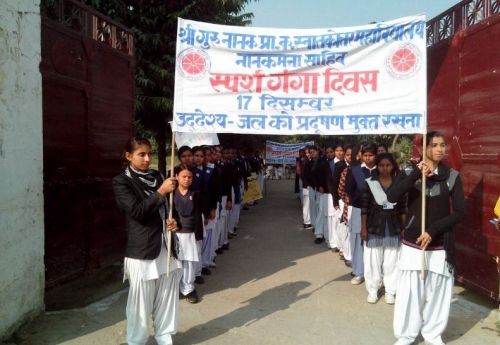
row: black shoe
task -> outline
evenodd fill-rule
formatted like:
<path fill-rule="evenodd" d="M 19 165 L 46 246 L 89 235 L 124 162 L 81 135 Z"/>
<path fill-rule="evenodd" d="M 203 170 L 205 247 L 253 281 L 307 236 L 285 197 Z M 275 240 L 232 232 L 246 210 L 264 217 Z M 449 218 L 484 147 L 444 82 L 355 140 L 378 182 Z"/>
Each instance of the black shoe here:
<path fill-rule="evenodd" d="M 313 228 L 312 227 L 312 225 L 310 224 L 304 224 L 304 228 L 307 229 Z"/>
<path fill-rule="evenodd" d="M 324 238 L 322 237 L 320 238 L 316 238 L 314 241 L 315 244 L 320 244 L 324 242 Z"/>
<path fill-rule="evenodd" d="M 202 275 L 211 275 L 211 272 L 209 268 L 205 267 L 201 269 L 203 270 L 201 271 Z"/>
<path fill-rule="evenodd" d="M 192 304 L 195 304 L 199 302 L 199 298 L 197 293 L 196 290 L 191 291 L 189 294 L 185 296 L 187 301 Z"/>
<path fill-rule="evenodd" d="M 357 276 L 352 272 L 349 274 L 353 277 Z"/>
<path fill-rule="evenodd" d="M 223 250 L 229 250 L 229 244 L 225 244 L 221 247 L 222 249 Z"/>
<path fill-rule="evenodd" d="M 201 276 L 196 276 L 195 281 L 194 280 L 195 284 L 204 284 L 205 282 L 203 277 Z"/>
<path fill-rule="evenodd" d="M 179 299 L 181 300 L 186 298 L 186 296 L 184 296 L 180 291 L 179 294 Z"/>
<path fill-rule="evenodd" d="M 223 253 L 223 249 L 221 248 L 220 248 L 215 251 L 217 255 L 218 254 L 219 255 Z"/>
<path fill-rule="evenodd" d="M 336 253 L 340 252 L 339 248 L 336 247 L 331 249 L 332 251 L 332 252 Z"/>
<path fill-rule="evenodd" d="M 352 267 L 352 262 L 348 260 L 345 260 L 345 265 L 348 267 Z"/>

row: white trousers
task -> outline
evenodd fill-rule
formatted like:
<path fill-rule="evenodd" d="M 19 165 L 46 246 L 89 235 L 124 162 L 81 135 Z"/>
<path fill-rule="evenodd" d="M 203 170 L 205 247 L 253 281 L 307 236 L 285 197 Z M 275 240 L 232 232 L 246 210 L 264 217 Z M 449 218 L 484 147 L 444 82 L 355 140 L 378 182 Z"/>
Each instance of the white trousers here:
<path fill-rule="evenodd" d="M 202 264 L 202 249 L 203 241 L 201 240 L 197 240 L 196 243 L 198 253 L 199 261 L 195 262 L 195 276 L 201 276 Z"/>
<path fill-rule="evenodd" d="M 317 210 L 316 217 L 314 223 L 314 230 L 315 228 L 314 234 L 316 238 L 324 238 L 325 229 L 326 215 L 325 217 L 326 212 L 325 208 L 328 206 L 326 205 L 327 199 L 327 195 L 323 193 L 316 192 L 316 205 Z"/>
<path fill-rule="evenodd" d="M 238 225 L 240 217 L 241 205 L 242 204 L 233 204 L 232 209 L 230 213 L 229 223 L 228 230 L 229 233 L 234 234 L 234 228 Z"/>
<path fill-rule="evenodd" d="M 219 239 L 221 235 L 221 230 L 220 225 L 219 225 L 221 221 L 220 218 L 220 210 L 221 204 L 219 201 L 217 204 L 216 212 L 216 216 L 214 220 L 214 223 L 212 237 L 212 250 L 211 259 L 212 263 L 213 261 L 217 255 L 215 252 L 219 247 Z"/>
<path fill-rule="evenodd" d="M 383 282 L 385 288 L 385 292 L 394 295 L 396 294 L 399 271 L 398 269 L 399 247 L 386 247 L 382 246 L 378 247 L 367 247 L 365 242 L 363 255 L 364 261 L 364 272 L 365 284 L 368 294 L 377 294 Z"/>
<path fill-rule="evenodd" d="M 361 228 L 361 208 L 352 207 L 352 212 L 349 219 L 348 224 L 350 234 L 350 238 L 352 259 L 352 265 L 353 273 L 357 276 L 364 276 L 363 248 L 362 241 L 360 236 Z"/>
<path fill-rule="evenodd" d="M 345 260 L 352 261 L 352 257 L 351 244 L 350 239 L 351 235 L 346 224 L 344 223 L 340 223 L 339 221 L 337 229 L 339 236 L 342 239 L 340 243 L 341 243 L 341 247 Z"/>
<path fill-rule="evenodd" d="M 341 200 L 339 200 L 339 209 L 337 210 L 338 220 L 336 230 L 338 241 L 339 246 L 343 253 L 345 259 L 351 262 L 352 258 L 352 254 L 350 240 L 350 233 L 348 228 L 346 224 L 340 222 L 340 218 L 342 214 L 344 206 L 344 202 Z M 352 211 L 352 207 L 348 205 L 348 219 Z"/>
<path fill-rule="evenodd" d="M 400 344 L 412 344 L 420 332 L 427 343 L 434 345 L 443 344 L 441 336 L 445 329 L 448 321 L 454 281 L 453 276 L 446 276 L 429 271 L 426 271 L 427 275 L 425 280 L 421 279 L 419 271 L 402 270 L 400 273 L 395 303 L 393 324 L 395 336 Z"/>
<path fill-rule="evenodd" d="M 176 333 L 177 327 L 179 296 L 179 282 L 181 274 L 181 269 L 172 270 L 168 278 L 166 274 L 161 275 L 158 279 L 147 280 L 147 281 L 140 279 L 138 271 L 131 270 L 128 277 L 130 285 L 126 308 L 127 326 L 127 341 L 128 345 L 144 345 L 148 341 L 149 335 L 148 327 L 152 317 L 156 341 L 160 345 L 168 345 L 172 344 L 172 340 L 171 335 Z"/>
<path fill-rule="evenodd" d="M 222 196 L 220 215 L 219 213 L 219 219 L 217 223 L 219 236 L 218 239 L 218 244 L 217 248 L 219 248 L 224 244 L 228 242 L 227 235 L 227 221 L 229 212 L 226 208 L 227 196 Z"/>
<path fill-rule="evenodd" d="M 299 197 L 301 205 L 303 205 L 303 198 L 304 200 L 303 191 L 303 184 L 301 179 L 299 176 Z"/>
<path fill-rule="evenodd" d="M 183 260 L 181 261 L 182 267 L 182 278 L 180 282 L 179 290 L 184 296 L 195 290 L 195 286 L 194 283 L 196 275 L 196 271 L 198 262 L 194 261 L 189 261 Z"/>
<path fill-rule="evenodd" d="M 312 187 L 308 187 L 309 202 L 310 216 L 311 223 L 314 227 L 315 224 L 317 212 L 317 205 L 318 207 L 316 200 L 316 192 Z"/>
<path fill-rule="evenodd" d="M 305 224 L 311 224 L 310 212 L 309 199 L 309 193 L 308 188 L 303 188 L 302 190 L 303 200 L 302 204 L 303 222 Z"/>
<path fill-rule="evenodd" d="M 338 228 L 339 224 L 340 210 L 336 210 L 333 205 L 333 202 L 331 194 L 329 194 L 328 204 L 327 223 L 327 234 L 326 238 L 328 247 L 331 248 L 337 248 L 342 249 L 342 240 Z"/>
<path fill-rule="evenodd" d="M 202 243 L 202 256 L 201 254 L 202 261 L 202 267 L 208 267 L 212 261 L 213 257 L 214 250 L 213 247 L 213 237 L 214 229 L 216 224 L 215 219 L 213 220 L 209 220 L 207 225 L 205 227 L 205 236 Z"/>

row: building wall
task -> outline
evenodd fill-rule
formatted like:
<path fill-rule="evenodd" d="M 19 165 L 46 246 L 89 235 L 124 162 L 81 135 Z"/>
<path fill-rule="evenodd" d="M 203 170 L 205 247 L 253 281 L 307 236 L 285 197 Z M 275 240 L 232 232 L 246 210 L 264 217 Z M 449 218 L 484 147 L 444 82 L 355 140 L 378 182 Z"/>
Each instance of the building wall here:
<path fill-rule="evenodd" d="M 42 100 L 41 76 L 39 70 L 40 58 L 40 11 L 39 0 L 1 0 L 0 5 L 0 339 L 7 337 L 23 322 L 43 310 L 44 282 L 44 235 L 43 180 Z"/>

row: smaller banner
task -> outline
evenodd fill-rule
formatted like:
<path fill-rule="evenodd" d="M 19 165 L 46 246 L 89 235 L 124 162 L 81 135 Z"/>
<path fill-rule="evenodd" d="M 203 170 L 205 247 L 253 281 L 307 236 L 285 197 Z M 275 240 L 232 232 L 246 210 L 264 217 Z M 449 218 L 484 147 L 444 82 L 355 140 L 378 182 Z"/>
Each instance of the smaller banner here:
<path fill-rule="evenodd" d="M 300 149 L 308 145 L 314 145 L 314 141 L 305 142 L 289 144 L 285 144 L 271 141 L 266 141 L 266 155 L 265 159 L 267 164 L 281 164 L 294 165 Z"/>
<path fill-rule="evenodd" d="M 192 148 L 196 146 L 205 145 L 219 145 L 218 137 L 216 133 L 202 133 L 176 132 L 175 136 L 175 141 L 178 148 L 182 146 L 187 146 Z"/>
<path fill-rule="evenodd" d="M 243 197 L 243 203 L 249 203 L 263 198 L 262 193 L 260 189 L 259 184 L 257 180 L 257 176 L 253 175 L 249 177 L 248 178 L 248 190 L 245 191 Z"/>

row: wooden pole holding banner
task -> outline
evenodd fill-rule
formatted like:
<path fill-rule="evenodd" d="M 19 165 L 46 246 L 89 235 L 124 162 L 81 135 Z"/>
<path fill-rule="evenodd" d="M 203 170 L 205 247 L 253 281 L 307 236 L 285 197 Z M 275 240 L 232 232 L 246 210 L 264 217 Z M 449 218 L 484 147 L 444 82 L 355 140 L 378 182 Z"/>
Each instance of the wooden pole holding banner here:
<path fill-rule="evenodd" d="M 425 174 L 422 174 L 421 182 L 421 235 L 423 235 L 426 230 L 426 178 Z M 421 259 L 422 261 L 420 278 L 425 281 L 426 275 L 425 271 L 426 269 L 426 253 L 424 248 L 422 251 Z M 427 140 L 427 134 L 425 133 L 423 134 L 422 155 L 422 162 L 426 162 Z"/>
<path fill-rule="evenodd" d="M 171 232 L 167 228 L 167 277 L 169 277 L 170 268 L 171 252 L 172 241 Z M 174 165 L 175 143 L 175 133 L 176 132 L 172 131 L 171 153 L 170 168 L 170 177 L 174 178 Z M 169 195 L 169 212 L 168 219 L 172 219 L 173 211 L 173 201 L 174 191 L 172 191 Z"/>

